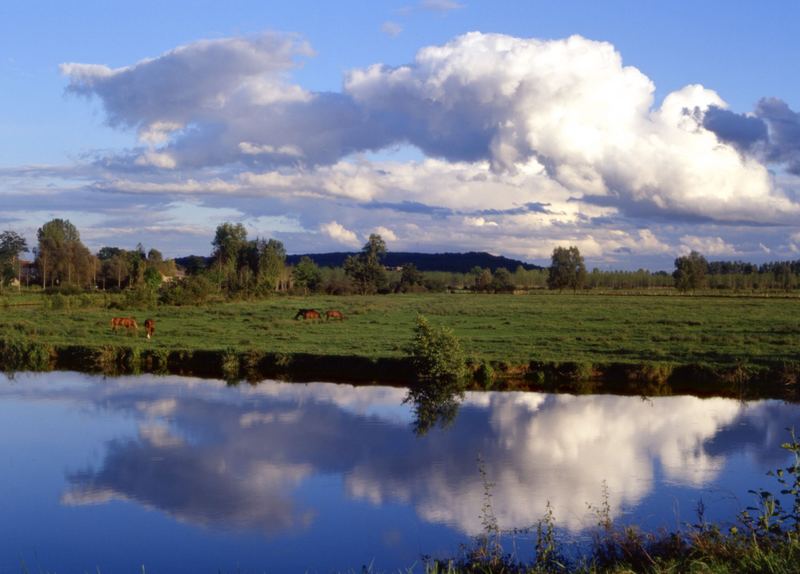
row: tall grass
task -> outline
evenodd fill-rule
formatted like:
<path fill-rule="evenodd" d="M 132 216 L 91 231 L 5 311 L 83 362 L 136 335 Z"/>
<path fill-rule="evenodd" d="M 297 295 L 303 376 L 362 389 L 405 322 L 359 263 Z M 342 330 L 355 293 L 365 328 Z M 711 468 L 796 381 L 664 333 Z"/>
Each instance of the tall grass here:
<path fill-rule="evenodd" d="M 604 574 L 639 573 L 655 574 L 692 573 L 747 573 L 796 574 L 800 569 L 800 444 L 792 428 L 789 441 L 781 446 L 793 455 L 789 465 L 769 473 L 776 478 L 780 496 L 766 490 L 752 491 L 757 504 L 742 511 L 736 524 L 724 530 L 721 525 L 709 524 L 704 519 L 702 506 L 698 511 L 698 521 L 678 531 L 651 533 L 645 532 L 634 526 L 621 526 L 613 523 L 607 492 L 599 507 L 593 509 L 597 519 L 589 544 L 571 552 L 565 547 L 569 543 L 556 535 L 556 519 L 548 505 L 545 515 L 531 530 L 535 533 L 532 559 L 520 561 L 514 554 L 504 552 L 500 544 L 500 532 L 491 507 L 491 485 L 486 476 L 486 470 L 479 464 L 485 492 L 482 513 L 483 531 L 460 557 L 427 560 L 425 570 L 427 574 L 498 573 L 542 574 L 549 573 Z M 789 502 L 790 507 L 782 507 L 781 497 Z"/>

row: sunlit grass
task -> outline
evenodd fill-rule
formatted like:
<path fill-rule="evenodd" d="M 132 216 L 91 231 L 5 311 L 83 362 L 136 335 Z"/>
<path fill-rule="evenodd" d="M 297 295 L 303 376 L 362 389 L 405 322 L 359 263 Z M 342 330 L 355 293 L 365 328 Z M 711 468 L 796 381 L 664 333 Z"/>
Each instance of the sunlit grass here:
<path fill-rule="evenodd" d="M 262 301 L 219 303 L 203 307 L 159 307 L 150 311 L 109 309 L 100 307 L 49 309 L 34 305 L 4 307 L 0 324 L 0 337 L 23 337 L 54 345 L 136 345 L 167 350 L 257 350 L 267 352 L 355 355 L 371 358 L 403 356 L 418 313 L 453 329 L 470 357 L 522 365 L 532 360 L 550 362 L 627 363 L 658 362 L 730 365 L 742 362 L 765 364 L 800 360 L 800 299 L 675 296 L 651 296 L 555 293 L 517 295 L 431 294 L 330 297 L 276 297 Z M 152 341 L 145 341 L 143 333 L 112 333 L 109 324 L 111 316 L 135 316 L 141 325 L 147 316 L 156 319 L 156 335 Z M 342 310 L 346 321 L 314 321 L 292 320 L 299 307 Z M 97 295 L 94 302 L 104 305 L 109 300 Z M 28 296 L 26 303 L 38 301 Z"/>

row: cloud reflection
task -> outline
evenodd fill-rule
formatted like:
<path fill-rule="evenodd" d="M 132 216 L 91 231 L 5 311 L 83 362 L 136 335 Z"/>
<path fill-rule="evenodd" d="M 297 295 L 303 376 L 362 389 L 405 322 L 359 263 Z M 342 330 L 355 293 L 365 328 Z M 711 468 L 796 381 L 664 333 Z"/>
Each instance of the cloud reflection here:
<path fill-rule="evenodd" d="M 745 403 L 719 398 L 672 397 L 647 400 L 629 397 L 549 395 L 534 393 L 468 393 L 453 426 L 415 438 L 403 389 L 267 382 L 230 389 L 217 382 L 175 377 L 129 377 L 90 384 L 39 385 L 33 380 L 24 384 L 0 385 L 0 396 L 22 395 L 31 400 L 66 401 L 90 412 L 101 410 L 122 413 L 139 421 L 138 435 L 109 440 L 101 466 L 70 473 L 62 502 L 69 505 L 95 504 L 114 499 L 133 501 L 193 524 L 275 533 L 308 527 L 316 514 L 303 500 L 303 486 L 315 476 L 342 476 L 346 496 L 374 504 L 400 503 L 412 506 L 423 520 L 447 524 L 467 534 L 479 533 L 484 488 L 476 465 L 479 453 L 493 483 L 493 508 L 501 528 L 527 527 L 541 517 L 548 500 L 560 524 L 574 531 L 587 526 L 587 504 L 600 505 L 603 481 L 607 484 L 613 512 L 639 504 L 656 486 L 659 472 L 671 483 L 693 488 L 707 487 L 724 471 L 731 453 L 754 453 L 760 468 L 777 450 L 784 428 L 797 418 L 797 406 L 771 401 Z"/>

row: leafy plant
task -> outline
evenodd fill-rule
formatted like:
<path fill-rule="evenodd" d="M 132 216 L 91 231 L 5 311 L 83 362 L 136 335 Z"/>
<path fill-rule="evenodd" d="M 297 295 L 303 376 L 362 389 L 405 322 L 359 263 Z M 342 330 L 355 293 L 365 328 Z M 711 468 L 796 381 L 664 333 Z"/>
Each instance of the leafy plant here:
<path fill-rule="evenodd" d="M 432 326 L 424 316 L 418 315 L 410 353 L 416 376 L 419 381 L 435 383 L 443 389 L 457 391 L 463 391 L 464 380 L 467 372 L 465 355 L 457 338 L 450 328 Z"/>
<path fill-rule="evenodd" d="M 748 491 L 756 496 L 756 506 L 750 506 L 741 515 L 742 522 L 755 535 L 762 536 L 792 534 L 796 539 L 800 534 L 800 443 L 794 429 L 787 429 L 790 434 L 790 441 L 782 444 L 782 448 L 793 454 L 793 461 L 789 466 L 770 471 L 767 475 L 775 477 L 780 486 L 780 495 L 790 497 L 792 508 L 788 509 L 784 507 L 781 499 L 770 491 L 763 489 Z"/>
<path fill-rule="evenodd" d="M 411 387 L 405 401 L 414 403 L 415 421 L 415 431 L 420 435 L 424 434 L 438 422 L 445 426 L 454 420 L 460 400 L 463 396 L 465 388 L 467 371 L 465 355 L 458 340 L 450 329 L 443 327 L 432 327 L 423 316 L 418 316 L 414 337 L 409 351 L 415 374 L 415 382 Z"/>

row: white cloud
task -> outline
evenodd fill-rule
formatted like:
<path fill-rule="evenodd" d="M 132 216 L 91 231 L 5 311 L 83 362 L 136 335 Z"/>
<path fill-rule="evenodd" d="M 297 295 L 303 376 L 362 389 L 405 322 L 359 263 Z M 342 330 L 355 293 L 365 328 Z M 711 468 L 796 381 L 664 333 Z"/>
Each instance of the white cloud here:
<path fill-rule="evenodd" d="M 397 37 L 402 33 L 403 29 L 402 25 L 396 22 L 392 21 L 385 21 L 381 27 L 381 31 L 385 34 L 391 37 Z"/>
<path fill-rule="evenodd" d="M 714 256 L 733 255 L 737 254 L 737 249 L 720 237 L 702 237 L 690 235 L 681 236 L 681 253 L 687 253 L 694 250 L 708 256 Z"/>
<path fill-rule="evenodd" d="M 320 231 L 335 241 L 350 246 L 357 246 L 359 243 L 357 235 L 353 232 L 347 229 L 336 221 L 331 221 L 320 226 Z"/>
<path fill-rule="evenodd" d="M 156 197 L 197 196 L 210 203 L 217 196 L 261 199 L 238 208 L 248 212 L 288 210 L 300 220 L 307 242 L 338 237 L 313 231 L 330 222 L 331 214 L 319 215 L 320 199 L 336 210 L 336 220 L 358 238 L 389 224 L 405 248 L 477 249 L 530 258 L 547 258 L 555 245 L 575 244 L 597 261 L 628 261 L 645 255 L 665 259 L 694 244 L 707 254 L 762 253 L 761 242 L 775 254 L 790 254 L 800 242 L 750 237 L 746 243 L 734 239 L 750 222 L 794 224 L 800 212 L 797 178 L 785 173 L 772 177 L 763 163 L 731 146 L 703 125 L 706 109 L 725 110 L 720 94 L 696 84 L 668 93 L 660 105 L 654 104 L 654 83 L 635 67 L 626 66 L 613 45 L 576 36 L 561 40 L 541 40 L 475 32 L 459 36 L 442 45 L 423 47 L 410 64 L 392 67 L 379 64 L 347 73 L 342 92 L 310 92 L 292 81 L 291 71 L 312 49 L 296 36 L 275 34 L 195 42 L 119 69 L 90 64 L 63 64 L 70 92 L 100 99 L 110 126 L 136 129 L 143 147 L 96 161 L 91 190 Z M 390 162 L 380 152 L 398 146 L 414 147 L 426 157 Z M 426 7 L 457 8 L 459 3 L 427 2 Z M 32 186 L 30 178 L 20 178 L 26 190 Z"/>
<path fill-rule="evenodd" d="M 135 159 L 135 165 L 140 166 L 150 166 L 167 169 L 171 169 L 175 168 L 177 164 L 174 158 L 169 153 L 150 151 L 146 151 Z"/>
<path fill-rule="evenodd" d="M 483 217 L 464 217 L 464 224 L 468 226 L 481 227 L 497 227 L 498 223 L 493 221 L 487 220 Z"/>
<path fill-rule="evenodd" d="M 384 226 L 378 226 L 372 230 L 372 233 L 380 235 L 384 241 L 396 241 L 398 238 L 394 231 Z"/>
<path fill-rule="evenodd" d="M 260 155 L 265 154 L 274 155 L 282 155 L 292 157 L 302 157 L 302 150 L 295 146 L 289 145 L 277 147 L 270 145 L 260 145 L 247 142 L 239 142 L 239 149 L 243 154 L 250 155 Z"/>
<path fill-rule="evenodd" d="M 242 186 L 215 178 L 207 181 L 199 181 L 192 179 L 181 181 L 145 181 L 125 180 L 121 179 L 98 183 L 96 187 L 122 192 L 146 194 L 172 194 L 176 195 L 217 194 L 226 194 L 238 191 Z"/>
<path fill-rule="evenodd" d="M 297 56 L 311 54 L 310 46 L 291 35 L 264 34 L 251 38 L 229 38 L 214 40 L 202 40 L 176 48 L 158 57 L 143 60 L 133 65 L 114 69 L 101 65 L 70 63 L 60 65 L 61 72 L 70 79 L 68 91 L 85 96 L 95 95 L 101 98 L 110 124 L 138 127 L 143 134 L 150 133 L 159 126 L 184 125 L 196 119 L 196 114 L 204 110 L 209 113 L 226 108 L 240 96 L 248 97 L 282 85 L 282 73 L 293 67 Z"/>
<path fill-rule="evenodd" d="M 139 139 L 146 143 L 154 145 L 166 143 L 172 133 L 183 128 L 183 124 L 176 122 L 166 122 L 156 121 L 149 125 L 139 133 Z"/>
<path fill-rule="evenodd" d="M 654 86 L 638 69 L 624 65 L 612 45 L 575 36 L 565 40 L 545 41 L 471 32 L 444 45 L 420 49 L 413 65 L 391 68 L 379 65 L 351 72 L 345 84 L 347 92 L 378 118 L 382 113 L 399 130 L 395 137 L 406 139 L 428 154 L 452 160 L 489 160 L 495 173 L 514 173 L 518 166 L 537 157 L 548 167 L 548 175 L 566 188 L 634 213 L 641 211 L 702 215 L 723 220 L 786 220 L 800 213 L 798 206 L 773 187 L 768 171 L 759 162 L 742 156 L 732 146 L 722 145 L 714 134 L 704 129 L 694 111 L 725 104 L 715 93 L 700 86 L 690 86 L 668 95 L 660 108 L 652 109 Z"/>
<path fill-rule="evenodd" d="M 512 183 L 517 173 L 538 170 L 541 179 L 558 185 L 576 197 L 633 214 L 699 215 L 721 221 L 785 222 L 800 215 L 800 206 L 776 188 L 764 165 L 745 156 L 703 127 L 702 113 L 710 107 L 723 108 L 726 103 L 714 92 L 696 84 L 668 94 L 659 108 L 653 108 L 653 83 L 636 68 L 626 66 L 612 45 L 575 36 L 562 40 L 539 40 L 473 32 L 441 45 L 420 49 L 413 64 L 393 68 L 377 65 L 348 73 L 343 93 L 308 93 L 286 80 L 285 74 L 309 48 L 294 37 L 273 35 L 196 42 L 126 68 L 113 69 L 68 63 L 61 68 L 70 79 L 69 91 L 101 97 L 110 124 L 138 127 L 143 142 L 171 141 L 161 149 L 139 155 L 138 165 L 163 168 L 232 165 L 238 161 L 251 165 L 284 166 L 337 164 L 324 186 L 328 194 L 368 199 L 380 174 L 343 174 L 350 189 L 344 189 L 341 176 L 346 155 L 408 142 L 450 164 L 488 165 L 480 171 Z M 537 200 L 535 191 L 528 190 L 529 201 Z M 178 129 L 192 123 L 193 130 Z"/>

